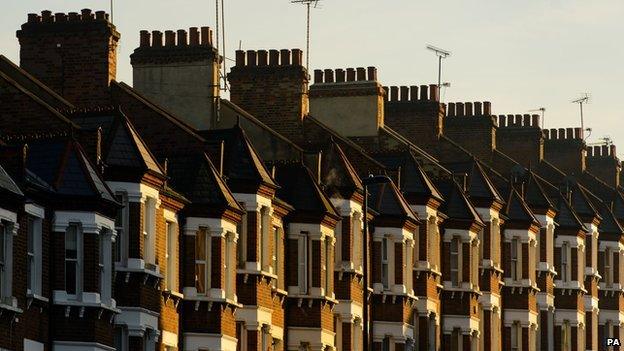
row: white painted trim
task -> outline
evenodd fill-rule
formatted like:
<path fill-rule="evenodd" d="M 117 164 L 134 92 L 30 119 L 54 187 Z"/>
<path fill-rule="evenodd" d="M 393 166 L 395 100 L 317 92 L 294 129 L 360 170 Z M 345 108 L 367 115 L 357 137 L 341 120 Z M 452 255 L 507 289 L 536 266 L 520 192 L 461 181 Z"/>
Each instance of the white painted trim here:
<path fill-rule="evenodd" d="M 236 350 L 237 340 L 236 338 L 221 334 L 201 333 L 193 333 L 189 332 L 183 334 L 184 346 L 184 351 L 196 351 L 200 350 L 221 351 L 229 351 Z"/>
<path fill-rule="evenodd" d="M 114 219 L 103 216 L 98 213 L 94 212 L 68 211 L 55 211 L 54 218 L 53 231 L 63 233 L 65 232 L 70 223 L 80 223 L 82 233 L 88 233 L 99 234 L 102 229 L 107 229 L 115 233 Z"/>
<path fill-rule="evenodd" d="M 2 220 L 14 223 L 15 225 L 17 222 L 17 213 L 15 212 L 10 211 L 3 208 L 0 208 L 0 220 Z"/>
<path fill-rule="evenodd" d="M 563 324 L 564 320 L 570 321 L 570 325 L 575 327 L 580 324 L 585 325 L 585 314 L 582 312 L 577 310 L 559 309 L 555 309 L 554 324 L 559 326 Z"/>
<path fill-rule="evenodd" d="M 363 319 L 363 308 L 362 304 L 351 300 L 339 300 L 339 302 L 334 308 L 334 314 L 339 315 L 343 322 L 353 322 L 356 318 Z"/>
<path fill-rule="evenodd" d="M 442 334 L 451 334 L 455 328 L 459 328 L 464 334 L 469 334 L 479 330 L 479 319 L 463 315 L 442 315 Z"/>
<path fill-rule="evenodd" d="M 24 208 L 26 213 L 35 217 L 37 217 L 43 219 L 45 216 L 45 208 L 36 204 L 30 203 L 26 204 L 25 204 Z"/>
<path fill-rule="evenodd" d="M 88 342 L 64 341 L 59 341 L 55 340 L 53 343 L 53 350 L 56 351 L 115 351 L 115 348 L 98 343 Z"/>
<path fill-rule="evenodd" d="M 287 350 L 298 349 L 302 343 L 308 343 L 312 350 L 324 350 L 328 346 L 334 348 L 334 339 L 335 333 L 319 328 L 293 327 L 292 326 L 287 328 L 288 340 Z"/>
<path fill-rule="evenodd" d="M 113 193 L 118 192 L 126 192 L 128 195 L 128 202 L 144 202 L 147 197 L 152 197 L 159 200 L 159 191 L 158 189 L 142 183 L 121 182 L 107 181 L 107 184 Z"/>
<path fill-rule="evenodd" d="M 372 337 L 375 342 L 381 342 L 385 336 L 391 336 L 395 341 L 399 341 L 399 343 L 404 343 L 407 338 L 413 338 L 414 333 L 413 326 L 402 322 L 373 321 L 373 325 L 372 327 L 373 333 Z"/>
<path fill-rule="evenodd" d="M 161 330 L 161 342 L 165 345 L 173 347 L 177 347 L 178 345 L 178 335 L 174 333 L 165 330 Z"/>
<path fill-rule="evenodd" d="M 264 206 L 271 208 L 272 206 L 272 200 L 264 196 L 256 194 L 238 193 L 233 193 L 235 200 L 240 203 L 244 203 L 246 211 L 254 212 L 258 212 Z"/>
<path fill-rule="evenodd" d="M 32 340 L 25 338 L 24 337 L 23 343 L 24 351 L 44 351 L 45 346 L 43 343 Z"/>
<path fill-rule="evenodd" d="M 122 311 L 115 316 L 114 324 L 126 326 L 129 335 L 143 337 L 145 332 L 147 329 L 158 330 L 158 321 L 160 314 L 141 307 L 128 307 L 124 306 L 118 308 Z"/>
<path fill-rule="evenodd" d="M 503 320 L 504 326 L 508 327 L 512 325 L 516 321 L 520 323 L 523 328 L 527 328 L 531 326 L 537 326 L 538 322 L 539 314 L 533 311 L 513 309 L 509 309 L 505 308 L 503 314 L 504 319 Z"/>

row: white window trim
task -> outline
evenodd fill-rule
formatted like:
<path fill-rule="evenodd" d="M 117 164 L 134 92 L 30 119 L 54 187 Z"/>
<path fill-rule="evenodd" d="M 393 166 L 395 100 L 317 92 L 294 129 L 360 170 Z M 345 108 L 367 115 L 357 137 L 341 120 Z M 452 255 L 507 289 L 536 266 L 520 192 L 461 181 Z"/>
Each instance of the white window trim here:
<path fill-rule="evenodd" d="M 4 308 L 8 307 L 10 310 L 21 311 L 18 307 L 18 303 L 17 298 L 13 296 L 13 239 L 18 233 L 19 226 L 17 222 L 17 213 L 0 208 L 0 221 L 4 222 L 4 232 L 0 234 L 5 236 L 5 248 L 6 246 L 5 255 L 5 280 L 0 287 L 0 306 Z"/>
<path fill-rule="evenodd" d="M 29 290 L 27 287 L 27 293 L 29 296 L 42 297 L 42 278 L 43 267 L 42 259 L 43 255 L 42 250 L 43 230 L 43 222 L 45 214 L 44 208 L 33 204 L 25 204 L 25 212 L 29 217 L 29 221 L 27 230 L 31 230 L 30 226 L 32 222 L 35 229 L 33 233 L 33 254 L 34 266 L 31 270 L 31 275 L 27 278 L 31 287 Z M 27 245 L 27 251 L 28 249 L 28 243 Z"/>
<path fill-rule="evenodd" d="M 116 226 L 119 224 L 115 223 L 116 238 L 116 242 L 118 242 L 119 252 L 115 254 L 119 254 L 119 261 L 114 262 L 122 266 L 127 265 L 129 249 L 128 237 L 129 235 L 129 194 L 125 191 L 117 191 L 114 196 L 120 196 L 122 204 L 121 215 L 122 216 L 121 221 L 122 221 L 121 226 Z"/>
<path fill-rule="evenodd" d="M 68 225 L 64 233 L 64 241 L 65 245 L 64 256 L 65 292 L 68 300 L 78 300 L 83 291 L 83 280 L 84 244 L 83 231 L 79 222 L 75 222 Z M 67 259 L 67 231 L 74 226 L 76 230 L 76 259 Z M 67 291 L 67 273 L 66 269 L 68 261 L 75 261 L 76 266 L 75 271 L 75 293 L 72 294 Z"/>
<path fill-rule="evenodd" d="M 103 260 L 101 269 L 100 288 L 100 298 L 102 302 L 107 305 L 114 305 L 112 297 L 112 262 L 113 258 L 112 251 L 112 246 L 113 232 L 107 229 L 101 229 L 99 236 L 99 241 L 103 248 L 101 248 L 103 256 Z"/>
<path fill-rule="evenodd" d="M 298 241 L 298 257 L 297 290 L 296 294 L 304 295 L 309 294 L 310 290 L 310 273 L 311 241 L 309 233 L 302 232 L 299 236 Z"/>
<path fill-rule="evenodd" d="M 390 256 L 391 246 L 393 246 L 393 242 L 388 237 L 384 237 L 381 241 L 380 264 L 380 282 L 383 290 L 387 291 L 391 289 L 391 277 L 390 279 L 391 271 L 391 261 Z M 385 273 L 383 272 L 385 267 Z"/>
<path fill-rule="evenodd" d="M 166 225 L 166 238 L 165 243 L 166 247 L 165 252 L 165 259 L 167 264 L 165 282 L 167 292 L 168 291 L 179 292 L 178 276 L 179 256 L 178 258 L 179 242 L 179 228 L 176 214 L 172 211 L 166 209 L 163 211 Z"/>
<path fill-rule="evenodd" d="M 144 240 L 144 259 L 146 264 L 150 264 L 156 267 L 156 219 L 157 215 L 156 213 L 158 206 L 158 199 L 150 196 L 148 196 L 143 203 L 143 222 L 142 224 Z"/>
<path fill-rule="evenodd" d="M 235 285 L 236 273 L 236 246 L 237 236 L 235 232 L 227 232 L 225 238 L 225 255 L 224 259 L 225 265 L 223 273 L 224 275 L 224 282 L 225 286 L 223 288 L 225 292 L 225 297 L 230 300 L 237 301 Z"/>
<path fill-rule="evenodd" d="M 247 237 L 248 229 L 248 223 L 247 221 L 248 215 L 245 204 L 244 202 L 241 202 L 241 207 L 245 209 L 245 212 L 241 215 L 240 229 L 237 228 L 239 239 L 237 243 L 237 267 L 241 269 L 245 269 L 247 260 L 247 245 L 248 235 Z"/>
<path fill-rule="evenodd" d="M 450 242 L 449 251 L 449 257 L 450 283 L 452 287 L 460 287 L 462 284 L 462 251 L 462 242 L 461 238 L 457 237 L 453 237 Z M 452 264 L 453 256 L 455 256 L 456 262 L 456 269 L 453 269 Z M 455 283 L 453 281 L 453 275 L 457 275 Z M 456 247 L 456 251 L 453 250 L 453 246 L 454 242 Z"/>

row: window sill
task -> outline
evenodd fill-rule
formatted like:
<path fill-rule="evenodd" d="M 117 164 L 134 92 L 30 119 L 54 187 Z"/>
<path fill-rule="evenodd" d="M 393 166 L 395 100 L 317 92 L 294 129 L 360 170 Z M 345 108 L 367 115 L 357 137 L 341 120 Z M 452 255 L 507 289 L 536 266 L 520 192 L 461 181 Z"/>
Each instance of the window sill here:
<path fill-rule="evenodd" d="M 163 275 L 159 271 L 159 266 L 154 266 L 154 269 L 149 269 L 142 265 L 136 266 L 126 266 L 116 263 L 115 268 L 115 272 L 120 273 L 141 273 L 153 276 L 159 279 L 163 279 Z"/>
<path fill-rule="evenodd" d="M 10 296 L 2 299 L 0 299 L 0 310 L 3 310 L 8 311 L 14 313 L 21 313 L 24 311 L 18 307 L 17 298 L 13 297 L 14 296 Z"/>
<path fill-rule="evenodd" d="M 167 294 L 168 295 L 176 298 L 183 299 L 184 297 L 185 296 L 181 293 L 176 291 L 168 290 L 163 290 L 163 294 Z"/>
<path fill-rule="evenodd" d="M 34 301 L 38 301 L 42 303 L 49 303 L 49 299 L 45 297 L 38 295 L 39 294 L 28 293 L 27 296 L 28 299 Z"/>
<path fill-rule="evenodd" d="M 184 300 L 188 301 L 201 302 L 228 304 L 231 305 L 241 308 L 243 307 L 243 305 L 232 299 L 228 298 L 212 297 L 200 295 L 197 295 L 193 296 L 184 296 Z"/>
<path fill-rule="evenodd" d="M 278 279 L 278 275 L 268 272 L 269 271 L 258 270 L 242 269 L 240 268 L 236 270 L 237 275 L 238 274 L 257 275 L 259 275 L 273 279 Z"/>
<path fill-rule="evenodd" d="M 317 300 L 321 300 L 336 304 L 338 304 L 339 301 L 337 299 L 327 296 L 320 295 L 302 294 L 289 294 L 288 296 L 289 300 L 291 298 L 296 299 Z"/>

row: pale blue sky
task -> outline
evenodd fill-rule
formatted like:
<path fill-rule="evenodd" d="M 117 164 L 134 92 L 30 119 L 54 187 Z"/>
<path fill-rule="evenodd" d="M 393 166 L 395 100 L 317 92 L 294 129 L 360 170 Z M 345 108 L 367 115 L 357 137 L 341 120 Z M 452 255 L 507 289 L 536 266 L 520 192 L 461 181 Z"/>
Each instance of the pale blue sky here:
<path fill-rule="evenodd" d="M 592 100 L 586 107 L 586 126 L 593 128 L 590 142 L 607 135 L 622 143 L 619 153 L 624 155 L 624 130 L 620 130 L 624 101 L 620 94 L 624 73 L 621 65 L 624 61 L 623 28 L 624 1 L 620 0 L 368 0 L 323 0 L 321 9 L 313 10 L 312 26 L 311 68 L 337 68 L 375 65 L 378 69 L 380 81 L 385 85 L 406 85 L 436 83 L 437 77 L 436 57 L 424 47 L 431 44 L 451 50 L 453 54 L 444 64 L 443 80 L 453 84 L 445 93 L 445 101 L 491 101 L 496 114 L 521 113 L 542 106 L 546 107 L 546 127 L 579 126 L 578 106 L 569 102 L 585 92 L 591 92 Z M 305 11 L 303 6 L 289 4 L 289 0 L 225 0 L 227 35 L 227 56 L 232 57 L 241 40 L 243 49 L 305 47 Z M 115 0 L 115 21 L 122 36 L 119 54 L 118 80 L 130 82 L 132 78 L 129 56 L 138 43 L 138 33 L 140 29 L 157 30 L 175 29 L 206 25 L 215 26 L 214 1 Z M 0 52 L 16 62 L 19 58 L 15 32 L 25 20 L 27 13 L 48 9 L 54 12 L 78 11 L 82 8 L 109 9 L 109 0 L 4 0 L 0 17 Z"/>

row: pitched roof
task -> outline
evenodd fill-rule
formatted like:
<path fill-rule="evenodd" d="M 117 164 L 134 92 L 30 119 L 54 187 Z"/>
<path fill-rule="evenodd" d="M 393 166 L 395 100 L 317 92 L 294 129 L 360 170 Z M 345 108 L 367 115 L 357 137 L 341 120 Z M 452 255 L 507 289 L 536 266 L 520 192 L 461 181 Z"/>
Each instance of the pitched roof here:
<path fill-rule="evenodd" d="M 545 209 L 550 208 L 554 209 L 555 207 L 544 190 L 540 182 L 534 172 L 533 173 L 530 169 L 527 173 L 527 178 L 525 182 L 525 186 L 524 193 L 525 200 L 530 207 L 535 208 L 541 208 Z"/>
<path fill-rule="evenodd" d="M 561 227 L 564 228 L 579 230 L 583 230 L 587 231 L 587 229 L 572 207 L 568 200 L 561 194 L 558 197 L 557 202 L 558 212 L 555 218 L 556 223 Z"/>
<path fill-rule="evenodd" d="M 220 143 L 224 142 L 223 173 L 227 177 L 228 185 L 237 193 L 237 188 L 246 183 L 252 183 L 256 185 L 264 184 L 273 187 L 277 186 L 263 162 L 244 131 L 237 125 L 232 128 L 226 129 L 204 131 L 200 133 L 208 142 L 213 144 L 218 143 L 219 147 L 209 147 L 208 152 L 214 162 L 219 162 L 221 157 Z"/>
<path fill-rule="evenodd" d="M 624 234 L 624 228 L 620 224 L 616 218 L 612 210 L 607 206 L 601 206 L 600 213 L 602 220 L 599 225 L 598 229 L 601 234 L 603 233 Z"/>
<path fill-rule="evenodd" d="M 84 130 L 95 130 L 101 127 L 103 140 L 102 151 L 102 158 L 107 166 L 115 166 L 141 169 L 143 171 L 150 171 L 154 174 L 164 177 L 164 172 L 136 130 L 120 109 L 110 109 L 102 111 L 94 111 L 70 114 L 69 117 Z"/>
<path fill-rule="evenodd" d="M 394 169 L 400 169 L 401 173 L 399 182 L 400 190 L 408 196 L 412 195 L 435 198 L 439 201 L 443 201 L 443 196 L 428 176 L 424 172 L 420 164 L 411 151 L 405 151 L 398 153 L 394 152 L 388 153 L 389 152 L 375 154 L 376 158 L 383 163 L 386 167 Z"/>
<path fill-rule="evenodd" d="M 6 171 L 0 165 L 0 191 L 8 193 L 19 196 L 23 196 L 22 192 L 17 185 Z"/>
<path fill-rule="evenodd" d="M 419 221 L 418 217 L 410 208 L 408 203 L 403 197 L 393 181 L 389 183 L 373 184 L 367 187 L 368 189 L 370 198 L 368 206 L 371 208 L 381 216 L 389 216 L 394 218 L 407 219 L 417 222 Z"/>
<path fill-rule="evenodd" d="M 483 222 L 472 204 L 467 197 L 461 186 L 453 179 L 446 179 L 446 180 L 438 182 L 438 187 L 442 192 L 446 200 L 441 206 L 440 211 L 449 217 L 455 219 L 472 221 L 483 225 Z"/>
<path fill-rule="evenodd" d="M 571 175 L 564 180 L 563 184 L 571 193 L 570 202 L 573 208 L 579 216 L 595 217 L 600 218 L 599 212 L 595 206 L 591 201 L 600 201 L 596 198 Z"/>
<path fill-rule="evenodd" d="M 473 160 L 466 162 L 445 163 L 445 166 L 456 173 L 464 173 L 467 177 L 466 182 L 467 188 L 467 192 L 471 199 L 480 200 L 496 201 L 502 204 L 505 202 L 492 182 L 486 174 L 478 159 L 473 159 Z"/>
<path fill-rule="evenodd" d="M 334 216 L 339 216 L 329 199 L 323 192 L 315 180 L 309 169 L 299 162 L 291 162 L 293 163 L 279 164 L 276 165 L 276 180 L 280 186 L 277 192 L 277 196 L 295 208 L 295 212 L 322 216 L 328 214 Z"/>
<path fill-rule="evenodd" d="M 533 214 L 533 213 L 530 209 L 517 191 L 512 187 L 511 188 L 505 210 L 506 215 L 510 221 L 519 221 L 525 223 L 539 224 L 539 222 Z"/>
<path fill-rule="evenodd" d="M 339 145 L 332 140 L 323 150 L 321 161 L 321 183 L 326 193 L 331 196 L 337 195 L 349 199 L 354 192 L 363 192 L 363 187 L 362 182 L 353 166 L 349 161 Z"/>
<path fill-rule="evenodd" d="M 35 140 L 28 143 L 29 147 L 26 162 L 26 168 L 38 179 L 51 186 L 58 195 L 100 198 L 115 203 L 114 197 L 102 178 L 97 172 L 78 143 L 69 138 L 51 139 Z"/>
<path fill-rule="evenodd" d="M 229 208 L 234 209 L 241 209 L 238 203 L 206 154 L 200 153 L 191 154 L 177 155 L 169 160 L 168 165 L 168 174 L 171 178 L 170 182 L 171 186 L 192 202 L 191 206 L 196 205 L 209 205 L 221 209 Z"/>

